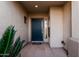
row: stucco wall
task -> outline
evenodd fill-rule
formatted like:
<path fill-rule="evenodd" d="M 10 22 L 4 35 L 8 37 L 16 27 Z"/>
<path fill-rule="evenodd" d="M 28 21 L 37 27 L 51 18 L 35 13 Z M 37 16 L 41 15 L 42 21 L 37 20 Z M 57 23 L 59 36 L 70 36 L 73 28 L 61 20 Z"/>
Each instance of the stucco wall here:
<path fill-rule="evenodd" d="M 63 39 L 63 8 L 61 7 L 51 7 L 50 10 L 50 46 L 53 47 L 62 47 L 63 46 L 61 42 Z"/>
<path fill-rule="evenodd" d="M 72 1 L 72 37 L 77 38 L 79 39 L 79 1 Z"/>
<path fill-rule="evenodd" d="M 67 39 L 71 36 L 71 2 L 67 2 L 64 6 L 63 8 L 64 12 L 63 13 L 64 17 L 63 22 L 63 38 L 65 43 L 67 43 Z"/>
<path fill-rule="evenodd" d="M 16 2 L 0 2 L 0 39 L 3 33 L 7 26 L 8 27 L 10 25 L 15 25 L 15 29 L 17 30 L 15 37 L 15 38 L 19 36 L 20 36 L 22 40 L 26 40 L 27 42 L 27 24 L 24 24 L 24 16 L 27 16 L 26 12 L 25 12 L 23 7 L 22 9 L 22 6 Z"/>

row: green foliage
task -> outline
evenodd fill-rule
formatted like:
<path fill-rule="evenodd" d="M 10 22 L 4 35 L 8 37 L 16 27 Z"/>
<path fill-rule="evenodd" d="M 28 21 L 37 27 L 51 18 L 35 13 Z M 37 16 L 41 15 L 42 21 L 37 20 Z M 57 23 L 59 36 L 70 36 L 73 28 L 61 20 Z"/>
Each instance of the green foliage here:
<path fill-rule="evenodd" d="M 14 41 L 14 37 L 16 32 L 14 28 L 15 27 L 11 25 L 11 26 L 8 27 L 5 31 L 1 39 L 0 40 L 0 56 L 3 57 L 14 57 L 18 56 L 18 55 L 22 48 L 24 42 L 20 40 L 20 37 L 17 38 L 15 42 Z"/>

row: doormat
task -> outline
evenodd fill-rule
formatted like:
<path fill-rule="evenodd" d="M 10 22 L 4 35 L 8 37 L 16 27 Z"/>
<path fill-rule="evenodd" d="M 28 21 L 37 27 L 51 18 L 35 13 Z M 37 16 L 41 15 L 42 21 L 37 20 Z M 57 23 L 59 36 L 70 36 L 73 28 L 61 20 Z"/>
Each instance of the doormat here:
<path fill-rule="evenodd" d="M 35 42 L 31 44 L 38 45 L 42 44 L 43 43 L 38 43 Z"/>

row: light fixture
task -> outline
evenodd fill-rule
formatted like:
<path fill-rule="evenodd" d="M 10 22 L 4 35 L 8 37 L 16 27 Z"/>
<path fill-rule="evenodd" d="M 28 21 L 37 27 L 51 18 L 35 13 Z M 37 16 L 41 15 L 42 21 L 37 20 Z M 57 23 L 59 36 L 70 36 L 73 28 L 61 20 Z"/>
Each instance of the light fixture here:
<path fill-rule="evenodd" d="M 38 5 L 33 6 L 36 8 L 38 8 Z"/>

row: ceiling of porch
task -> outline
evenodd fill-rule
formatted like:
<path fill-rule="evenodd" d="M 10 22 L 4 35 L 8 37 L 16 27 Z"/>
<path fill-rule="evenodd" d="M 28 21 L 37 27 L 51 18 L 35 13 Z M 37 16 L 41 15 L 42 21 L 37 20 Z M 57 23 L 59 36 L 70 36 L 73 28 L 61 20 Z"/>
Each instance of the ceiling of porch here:
<path fill-rule="evenodd" d="M 49 9 L 49 7 L 54 6 L 62 6 L 67 2 L 65 1 L 20 1 L 22 2 L 18 2 L 23 5 L 29 13 L 48 13 Z"/>

